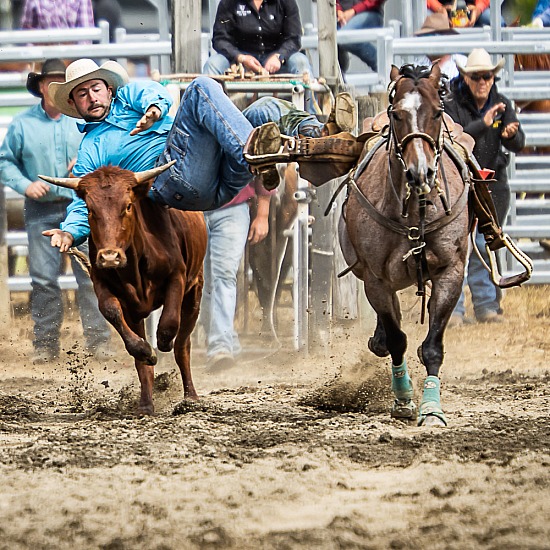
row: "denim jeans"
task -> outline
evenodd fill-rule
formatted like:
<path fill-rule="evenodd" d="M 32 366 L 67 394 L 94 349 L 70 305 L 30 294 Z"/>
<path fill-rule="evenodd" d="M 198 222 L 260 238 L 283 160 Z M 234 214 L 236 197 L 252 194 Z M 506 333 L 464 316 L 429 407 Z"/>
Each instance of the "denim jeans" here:
<path fill-rule="evenodd" d="M 291 102 L 269 96 L 264 96 L 259 99 L 243 110 L 243 114 L 250 122 L 252 126 L 257 127 L 268 122 L 277 122 L 279 126 L 281 133 L 290 136 L 298 137 L 299 134 L 311 137 L 320 137 L 323 124 L 313 115 L 297 109 Z"/>
<path fill-rule="evenodd" d="M 216 209 L 230 201 L 234 196 L 252 180 L 252 174 L 243 155 L 243 148 L 252 130 L 252 126 L 227 96 L 219 83 L 208 77 L 198 77 L 190 83 L 182 99 L 171 130 L 168 136 L 165 149 L 158 161 L 157 166 L 176 159 L 176 164 L 156 178 L 150 193 L 151 198 L 157 202 L 182 210 L 192 210 L 203 211 Z"/>
<path fill-rule="evenodd" d="M 357 30 L 384 27 L 384 18 L 382 14 L 376 11 L 364 11 L 355 15 L 341 30 Z M 353 54 L 369 66 L 373 71 L 377 71 L 377 56 L 376 47 L 370 42 L 361 42 L 353 44 L 339 45 L 339 49 Z M 337 37 L 338 40 L 338 32 Z"/>
<path fill-rule="evenodd" d="M 42 235 L 42 231 L 60 226 L 66 215 L 66 208 L 70 201 L 42 202 L 26 199 L 25 204 L 25 222 L 29 243 L 29 253 L 28 258 L 32 289 L 31 296 L 31 310 L 34 323 L 34 348 L 47 350 L 57 354 L 60 347 L 60 330 L 63 320 L 63 309 L 62 294 L 57 280 L 61 268 L 62 256 L 57 248 L 50 247 L 50 239 Z M 98 307 L 97 301 L 90 278 L 77 261 L 71 255 L 72 269 L 78 285 L 76 293 L 82 326 L 87 348 L 92 351 L 110 339 L 110 330 Z M 88 254 L 87 243 L 77 248 Z"/>
<path fill-rule="evenodd" d="M 207 338 L 207 357 L 209 358 L 221 352 L 231 353 L 236 356 L 241 350 L 238 336 L 234 328 L 234 320 L 236 305 L 236 294 L 237 275 L 246 242 L 249 229 L 250 218 L 248 202 L 204 213 L 208 234 L 208 244 L 204 264 L 204 284 L 200 315 L 200 322 L 204 327 Z"/>
<path fill-rule="evenodd" d="M 286 73 L 302 75 L 306 72 L 311 76 L 314 74 L 310 63 L 306 55 L 300 52 L 296 52 L 290 56 L 286 63 L 282 65 L 280 70 L 275 74 L 282 73 Z M 224 55 L 216 53 L 210 56 L 204 66 L 203 71 L 204 74 L 216 75 L 223 74 L 230 68 L 231 63 Z M 307 89 L 304 98 L 306 111 L 315 114 L 315 110 L 313 105 L 311 92 Z M 269 55 L 259 57 L 260 63 L 264 64 Z"/>
<path fill-rule="evenodd" d="M 306 131 L 306 126 L 317 131 L 323 126 L 314 116 L 298 110 L 290 102 L 266 96 L 255 102 L 242 113 L 237 108 L 225 94 L 220 84 L 208 77 L 198 77 L 188 86 L 178 110 L 163 153 L 157 162 L 157 166 L 176 159 L 176 164 L 156 178 L 149 195 L 156 202 L 182 210 L 192 210 L 205 211 L 214 210 L 226 204 L 252 180 L 252 174 L 243 154 L 244 145 L 254 127 L 270 121 L 278 122 L 282 115 L 292 110 L 299 114 L 299 129 L 311 137 L 316 137 Z M 297 135 L 298 127 L 292 128 L 284 125 L 280 130 L 284 133 L 292 132 Z"/>
<path fill-rule="evenodd" d="M 489 312 L 499 312 L 502 292 L 492 281 L 490 273 L 485 269 L 481 261 L 475 252 L 471 251 L 467 262 L 466 275 L 464 282 L 469 287 L 475 316 L 479 316 Z M 506 181 L 489 184 L 499 222 L 502 224 L 506 217 L 509 208 L 510 198 L 510 188 Z M 476 230 L 475 243 L 485 262 L 489 265 L 489 260 L 485 248 L 485 239 L 482 233 Z M 465 315 L 465 298 L 464 289 L 452 314 Z"/>

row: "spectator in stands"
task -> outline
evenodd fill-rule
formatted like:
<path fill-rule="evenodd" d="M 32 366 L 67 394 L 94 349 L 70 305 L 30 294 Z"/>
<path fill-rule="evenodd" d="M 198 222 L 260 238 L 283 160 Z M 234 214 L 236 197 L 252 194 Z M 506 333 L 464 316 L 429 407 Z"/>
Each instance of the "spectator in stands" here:
<path fill-rule="evenodd" d="M 496 84 L 496 76 L 505 64 L 502 58 L 494 65 L 488 52 L 481 48 L 475 48 L 468 57 L 465 65 L 459 65 L 460 76 L 451 83 L 451 95 L 445 99 L 445 111 L 475 139 L 474 155 L 481 167 L 495 171 L 495 181 L 488 183 L 495 204 L 499 223 L 503 224 L 510 204 L 510 188 L 508 183 L 506 170 L 508 158 L 504 150 L 519 152 L 525 144 L 525 136 L 510 100 L 498 92 Z M 492 323 L 502 322 L 501 295 L 500 291 L 492 282 L 490 276 L 475 253 L 469 256 L 467 271 L 467 282 L 471 292 L 475 316 L 478 321 Z M 451 325 L 464 323 L 464 294 L 462 294 L 451 319 Z M 476 242 L 478 248 L 487 261 L 483 235 L 477 231 Z"/>
<path fill-rule="evenodd" d="M 468 20 L 464 27 L 475 27 L 490 26 L 491 22 L 490 13 L 490 0 L 465 0 L 465 7 L 468 13 Z M 454 10 L 457 3 L 456 0 L 427 0 L 427 7 L 430 12 L 439 12 L 448 13 Z M 505 27 L 505 22 L 503 18 L 501 18 L 501 25 Z"/>
<path fill-rule="evenodd" d="M 448 81 L 458 77 L 459 73 L 457 63 L 466 64 L 466 57 L 461 54 L 445 54 L 441 55 L 427 55 L 415 60 L 415 64 L 429 66 L 437 60 L 442 72 Z M 449 19 L 446 13 L 438 12 L 427 16 L 422 26 L 414 35 L 419 37 L 442 36 L 453 34 L 458 34 L 457 31 L 450 27 Z"/>
<path fill-rule="evenodd" d="M 550 0 L 538 0 L 532 15 L 532 20 L 530 26 L 537 28 L 550 27 Z"/>
<path fill-rule="evenodd" d="M 118 0 L 92 0 L 93 13 L 96 24 L 101 20 L 107 21 L 109 25 L 109 39 L 111 43 L 115 42 L 115 32 L 117 28 L 122 27 L 122 11 Z"/>
<path fill-rule="evenodd" d="M 204 266 L 204 286 L 201 304 L 200 321 L 205 330 L 207 346 L 207 369 L 214 372 L 230 367 L 234 364 L 235 358 L 241 351 L 240 339 L 234 328 L 234 318 L 236 309 L 237 287 L 237 274 L 247 240 L 252 245 L 257 244 L 267 236 L 269 228 L 268 218 L 271 193 L 265 190 L 257 178 L 246 187 L 227 205 L 219 209 L 210 211 L 204 213 L 208 234 L 208 243 Z M 257 213 L 251 224 L 249 204 L 251 200 L 257 200 Z"/>
<path fill-rule="evenodd" d="M 66 178 L 75 159 L 81 137 L 74 120 L 61 114 L 46 93 L 50 82 L 64 82 L 65 64 L 57 58 L 45 61 L 40 73 L 32 72 L 28 75 L 27 88 L 32 95 L 41 98 L 41 102 L 13 118 L 0 150 L 0 178 L 3 183 L 25 196 L 24 216 L 29 243 L 29 270 L 32 283 L 31 308 L 34 325 L 34 363 L 43 363 L 57 359 L 60 352 L 60 331 L 63 318 L 63 303 L 58 280 L 62 257 L 42 234 L 43 230 L 59 225 L 65 217 L 67 205 L 71 202 L 71 191 L 55 186 L 51 187 L 38 178 L 38 174 L 52 174 Z M 99 359 L 105 359 L 110 355 L 109 348 L 110 331 L 98 308 L 90 278 L 75 260 L 71 265 L 78 284 L 77 297 L 87 349 Z M 81 248 L 87 254 L 87 246 Z"/>
<path fill-rule="evenodd" d="M 24 3 L 20 27 L 22 29 L 48 29 L 71 28 L 84 27 L 82 28 L 94 27 L 94 20 L 91 0 L 64 0 L 60 1 L 42 0 L 25 0 Z"/>
<path fill-rule="evenodd" d="M 302 28 L 297 0 L 250 0 L 246 3 L 241 0 L 221 0 L 218 7 L 214 24 L 212 42 L 213 48 L 217 53 L 210 56 L 203 69 L 203 74 L 223 74 L 233 64 L 242 64 L 245 69 L 260 74 L 274 74 L 282 72 L 297 74 L 307 73 L 312 76 L 312 70 L 308 58 L 300 52 Z"/>
<path fill-rule="evenodd" d="M 337 0 L 337 21 L 338 29 L 349 30 L 357 30 L 384 27 L 384 13 L 383 6 L 387 0 Z M 376 47 L 371 42 L 364 41 L 353 44 L 338 45 L 338 57 L 341 69 L 344 74 L 348 71 L 350 62 L 349 55 L 350 53 L 355 55 L 370 67 L 373 71 L 377 71 L 377 56 Z"/>

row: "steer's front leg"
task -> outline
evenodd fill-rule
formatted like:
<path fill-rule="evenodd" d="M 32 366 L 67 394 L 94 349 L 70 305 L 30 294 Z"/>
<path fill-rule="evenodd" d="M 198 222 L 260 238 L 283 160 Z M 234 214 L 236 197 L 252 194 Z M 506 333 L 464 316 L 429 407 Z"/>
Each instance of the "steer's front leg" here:
<path fill-rule="evenodd" d="M 130 355 L 138 361 L 142 362 L 148 365 L 155 365 L 157 361 L 156 355 L 153 349 L 145 338 L 145 333 L 143 321 L 132 327 L 126 322 L 120 302 L 114 295 L 105 293 L 97 293 L 99 309 L 106 319 L 117 331 L 123 340 L 126 349 Z"/>

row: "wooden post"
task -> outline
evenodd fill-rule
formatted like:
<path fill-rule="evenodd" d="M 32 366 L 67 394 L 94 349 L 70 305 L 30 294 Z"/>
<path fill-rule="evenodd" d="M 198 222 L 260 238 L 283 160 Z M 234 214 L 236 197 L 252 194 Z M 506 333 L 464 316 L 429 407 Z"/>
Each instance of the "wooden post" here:
<path fill-rule="evenodd" d="M 327 83 L 331 88 L 335 89 L 340 81 L 339 74 L 340 74 L 337 55 L 336 28 L 336 0 L 318 0 L 317 4 L 318 18 L 318 37 L 319 67 L 320 76 L 324 77 Z"/>
<path fill-rule="evenodd" d="M 173 71 L 176 73 L 200 73 L 202 69 L 201 64 L 201 3 L 184 0 L 173 0 L 172 38 L 173 48 Z"/>

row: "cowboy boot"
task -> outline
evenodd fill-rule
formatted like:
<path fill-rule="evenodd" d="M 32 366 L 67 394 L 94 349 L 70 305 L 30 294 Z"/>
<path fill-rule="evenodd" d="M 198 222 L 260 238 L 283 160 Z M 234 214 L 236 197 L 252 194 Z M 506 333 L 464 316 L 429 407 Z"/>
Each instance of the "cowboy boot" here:
<path fill-rule="evenodd" d="M 357 123 L 357 119 L 355 103 L 351 95 L 347 92 L 341 92 L 336 96 L 334 105 L 321 134 L 324 136 L 337 134 L 343 132 L 351 133 L 355 131 Z"/>
<path fill-rule="evenodd" d="M 280 152 L 282 143 L 280 131 L 276 123 L 270 122 L 253 129 L 244 147 L 244 156 L 251 166 L 251 171 L 255 174 L 259 176 L 263 185 L 266 190 L 273 190 L 278 186 L 280 179 L 275 163 L 262 163 L 259 159 L 276 155 Z M 250 159 L 256 160 L 255 165 Z"/>

